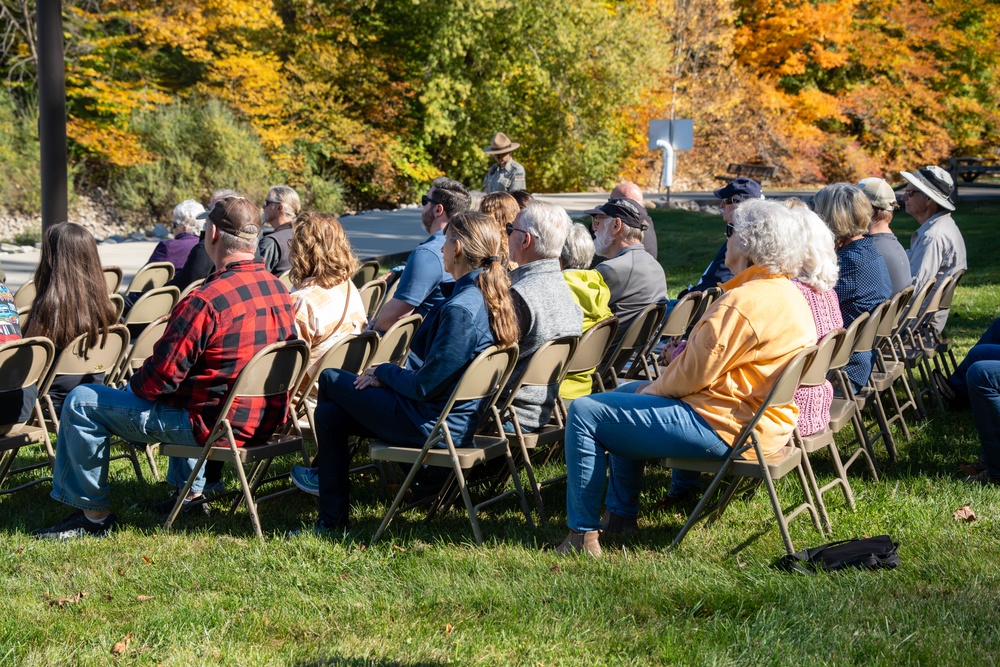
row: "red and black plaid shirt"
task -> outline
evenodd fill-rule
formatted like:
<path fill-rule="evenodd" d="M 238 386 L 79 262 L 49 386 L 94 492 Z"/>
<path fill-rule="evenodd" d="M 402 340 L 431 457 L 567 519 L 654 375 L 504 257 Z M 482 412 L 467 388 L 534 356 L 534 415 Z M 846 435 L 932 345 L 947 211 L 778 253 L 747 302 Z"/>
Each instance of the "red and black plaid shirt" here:
<path fill-rule="evenodd" d="M 232 263 L 213 274 L 174 309 L 164 334 L 151 355 L 131 379 L 130 385 L 135 395 L 190 410 L 193 434 L 201 444 L 206 441 L 221 409 L 221 405 L 240 372 L 255 353 L 271 343 L 297 338 L 290 296 L 285 287 L 260 264 L 248 260 Z M 239 447 L 264 442 L 284 419 L 288 401 L 287 394 L 235 402 L 228 416 Z"/>

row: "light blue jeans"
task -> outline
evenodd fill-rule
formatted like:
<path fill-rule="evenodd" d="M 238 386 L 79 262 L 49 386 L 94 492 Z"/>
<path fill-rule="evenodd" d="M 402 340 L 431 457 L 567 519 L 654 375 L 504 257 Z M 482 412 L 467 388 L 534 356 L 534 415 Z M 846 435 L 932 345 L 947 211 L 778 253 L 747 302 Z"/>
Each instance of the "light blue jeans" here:
<path fill-rule="evenodd" d="M 569 409 L 565 443 L 567 471 L 567 521 L 571 529 L 580 532 L 596 530 L 600 527 L 601 497 L 604 491 L 607 469 L 610 463 L 610 481 L 608 485 L 606 504 L 609 511 L 619 516 L 630 518 L 636 517 L 645 460 L 667 457 L 719 460 L 728 455 L 729 447 L 697 413 L 681 400 L 634 394 L 645 382 L 633 382 L 617 388 L 614 392 L 592 395 L 574 400 Z M 671 493 L 679 492 L 699 482 L 698 472 L 673 471 Z"/>
<path fill-rule="evenodd" d="M 99 511 L 109 509 L 110 491 L 108 481 L 111 436 L 116 435 L 132 442 L 151 443 L 164 442 L 183 445 L 196 445 L 188 410 L 141 398 L 131 392 L 101 385 L 81 385 L 70 392 L 63 405 L 58 435 L 51 498 L 79 509 Z M 182 489 L 197 459 L 170 458 L 167 482 Z M 204 486 L 204 467 L 190 492 L 200 494 Z"/>

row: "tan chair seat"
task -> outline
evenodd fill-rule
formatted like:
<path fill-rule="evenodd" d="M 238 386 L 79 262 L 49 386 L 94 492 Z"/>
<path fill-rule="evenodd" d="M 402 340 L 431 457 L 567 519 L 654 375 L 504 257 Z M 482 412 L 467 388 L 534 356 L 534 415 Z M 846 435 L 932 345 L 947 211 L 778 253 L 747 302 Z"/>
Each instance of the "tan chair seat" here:
<path fill-rule="evenodd" d="M 267 442 L 262 444 L 237 448 L 237 455 L 234 457 L 232 450 L 227 446 L 215 446 L 210 448 L 207 460 L 228 462 L 253 463 L 286 454 L 300 451 L 301 445 L 301 438 L 296 435 L 287 435 L 279 434 L 271 436 Z M 186 458 L 198 458 L 202 453 L 204 448 L 200 446 L 193 446 L 161 443 L 160 452 L 163 456 Z"/>
<path fill-rule="evenodd" d="M 462 469 L 468 469 L 478 464 L 504 456 L 506 452 L 506 443 L 505 438 L 485 436 L 476 436 L 474 445 L 469 447 L 456 448 L 457 459 Z M 418 448 L 395 446 L 383 441 L 370 440 L 370 455 L 372 459 L 377 460 L 412 464 L 417 460 L 422 450 Z M 429 450 L 425 463 L 432 466 L 450 468 L 452 464 L 448 449 L 443 448 Z"/>
<path fill-rule="evenodd" d="M 767 462 L 768 471 L 775 480 L 794 470 L 801 460 L 801 450 L 791 445 L 787 445 L 779 451 L 780 458 L 774 461 Z M 725 459 L 715 460 L 668 458 L 662 459 L 665 466 L 678 469 L 713 473 L 719 471 Z M 733 474 L 756 479 L 764 479 L 757 461 L 737 460 L 731 464 L 730 469 Z"/>

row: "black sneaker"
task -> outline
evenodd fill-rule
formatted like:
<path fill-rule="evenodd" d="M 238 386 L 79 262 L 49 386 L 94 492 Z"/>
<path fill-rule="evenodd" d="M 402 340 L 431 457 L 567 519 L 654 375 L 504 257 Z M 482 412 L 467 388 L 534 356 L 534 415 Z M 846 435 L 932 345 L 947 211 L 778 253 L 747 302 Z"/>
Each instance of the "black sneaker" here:
<path fill-rule="evenodd" d="M 103 537 L 118 524 L 116 514 L 110 514 L 100 523 L 96 523 L 88 519 L 82 510 L 79 510 L 63 521 L 51 527 L 34 531 L 31 535 L 38 539 L 67 540 L 89 535 L 96 537 Z"/>
<path fill-rule="evenodd" d="M 182 505 L 181 512 L 188 515 L 201 513 L 207 516 L 211 513 L 208 504 L 208 499 L 203 495 L 190 499 L 185 499 Z M 169 498 L 154 505 L 154 511 L 162 515 L 169 515 L 173 509 L 177 501 L 180 491 L 176 490 Z"/>

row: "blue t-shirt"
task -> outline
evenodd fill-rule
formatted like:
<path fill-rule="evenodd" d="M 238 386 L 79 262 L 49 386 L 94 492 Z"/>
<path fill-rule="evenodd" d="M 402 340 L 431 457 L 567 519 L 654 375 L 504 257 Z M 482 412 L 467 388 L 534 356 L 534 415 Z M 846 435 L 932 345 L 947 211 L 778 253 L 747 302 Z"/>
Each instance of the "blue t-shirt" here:
<path fill-rule="evenodd" d="M 839 300 L 844 326 L 847 327 L 863 313 L 870 313 L 881 303 L 892 297 L 893 293 L 889 272 L 871 237 L 862 237 L 841 248 L 837 253 L 840 272 L 838 281 L 834 288 Z M 871 374 L 875 352 L 856 352 L 850 358 L 845 370 L 856 392 L 866 384 Z"/>
<path fill-rule="evenodd" d="M 442 250 L 445 240 L 444 231 L 438 231 L 433 234 L 412 252 L 399 279 L 394 297 L 414 307 L 414 312 L 425 317 L 432 308 L 445 300 L 440 285 L 454 282 L 453 278 L 445 271 Z"/>

